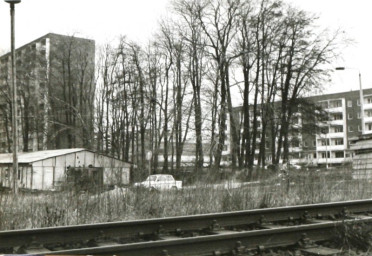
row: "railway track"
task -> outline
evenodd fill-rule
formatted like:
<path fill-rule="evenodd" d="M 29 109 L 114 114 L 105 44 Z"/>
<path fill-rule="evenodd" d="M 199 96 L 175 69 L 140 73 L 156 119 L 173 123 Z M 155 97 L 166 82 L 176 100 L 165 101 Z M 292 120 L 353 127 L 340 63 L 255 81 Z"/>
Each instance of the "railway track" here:
<path fill-rule="evenodd" d="M 309 241 L 316 242 L 328 240 L 334 237 L 336 229 L 346 225 L 367 223 L 372 225 L 372 200 L 351 201 L 262 209 L 211 214 L 120 222 L 60 227 L 5 231 L 0 232 L 0 253 L 55 254 L 71 255 L 76 254 L 157 255 L 237 255 L 259 249 L 293 245 L 302 245 L 304 250 L 313 248 L 309 248 Z"/>

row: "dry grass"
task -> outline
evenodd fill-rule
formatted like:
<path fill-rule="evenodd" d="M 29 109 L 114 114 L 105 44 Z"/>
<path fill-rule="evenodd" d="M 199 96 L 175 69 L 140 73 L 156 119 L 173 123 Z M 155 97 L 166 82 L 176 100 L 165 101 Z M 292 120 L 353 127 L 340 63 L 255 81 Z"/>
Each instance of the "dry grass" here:
<path fill-rule="evenodd" d="M 236 188 L 233 183 L 219 186 L 206 185 L 206 181 L 192 188 L 187 188 L 174 192 L 170 191 L 152 192 L 141 189 L 129 189 L 119 188 L 99 194 L 78 194 L 70 192 L 46 194 L 21 194 L 16 197 L 10 194 L 0 194 L 0 230 L 18 229 L 105 222 L 140 219 L 198 214 L 281 206 L 371 198 L 372 193 L 371 184 L 366 180 L 353 180 L 348 172 L 340 172 L 338 170 L 331 173 L 317 172 L 300 172 L 292 173 L 285 178 L 279 177 L 275 174 L 267 176 L 258 183 L 244 185 Z M 242 179 L 242 175 L 234 176 Z"/>

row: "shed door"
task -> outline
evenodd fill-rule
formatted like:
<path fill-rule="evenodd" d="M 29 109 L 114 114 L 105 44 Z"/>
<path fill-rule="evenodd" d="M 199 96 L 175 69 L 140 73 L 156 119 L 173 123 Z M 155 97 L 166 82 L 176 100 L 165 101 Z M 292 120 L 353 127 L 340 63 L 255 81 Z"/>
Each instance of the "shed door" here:
<path fill-rule="evenodd" d="M 92 182 L 95 186 L 102 186 L 103 184 L 103 168 L 101 167 L 92 167 L 94 168 L 89 168 L 89 175 Z"/>

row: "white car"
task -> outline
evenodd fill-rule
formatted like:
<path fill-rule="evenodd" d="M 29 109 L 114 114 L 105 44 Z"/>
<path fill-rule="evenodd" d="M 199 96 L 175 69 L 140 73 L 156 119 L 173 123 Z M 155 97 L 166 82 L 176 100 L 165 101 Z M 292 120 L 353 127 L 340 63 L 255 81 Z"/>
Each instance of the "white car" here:
<path fill-rule="evenodd" d="M 174 189 L 181 189 L 182 187 L 182 181 L 176 181 L 172 175 L 164 174 L 158 174 L 156 175 L 152 175 L 148 176 L 146 180 L 142 182 L 134 183 L 135 188 L 136 187 L 142 187 L 146 188 L 159 190 Z"/>
<path fill-rule="evenodd" d="M 289 164 L 289 168 L 292 169 L 299 170 L 303 168 L 299 165 L 295 164 Z"/>

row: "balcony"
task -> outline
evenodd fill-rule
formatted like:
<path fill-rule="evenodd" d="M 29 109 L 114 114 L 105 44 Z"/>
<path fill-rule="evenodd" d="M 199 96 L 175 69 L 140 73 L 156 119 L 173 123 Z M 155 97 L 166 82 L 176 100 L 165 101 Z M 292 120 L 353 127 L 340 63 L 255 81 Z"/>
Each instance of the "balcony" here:
<path fill-rule="evenodd" d="M 328 139 L 339 138 L 343 138 L 345 134 L 342 132 L 330 132 L 332 133 L 322 134 L 317 135 L 317 138 L 320 139 Z"/>
<path fill-rule="evenodd" d="M 317 146 L 316 149 L 318 151 L 329 151 L 327 152 L 332 151 L 343 150 L 347 148 L 347 146 L 345 145 L 329 145 L 327 146 Z"/>
<path fill-rule="evenodd" d="M 342 132 L 336 132 L 332 133 L 333 132 L 329 133 L 328 133 L 326 137 L 329 138 L 342 138 L 344 137 L 344 133 Z"/>
<path fill-rule="evenodd" d="M 364 118 L 364 122 L 367 123 L 372 123 L 372 116 L 369 116 L 365 115 Z"/>
<path fill-rule="evenodd" d="M 343 125 L 344 124 L 344 120 L 342 119 L 338 119 L 340 120 L 331 120 L 327 122 L 331 125 Z"/>
<path fill-rule="evenodd" d="M 372 134 L 372 130 L 367 130 L 367 129 L 363 132 L 366 134 Z"/>
<path fill-rule="evenodd" d="M 328 108 L 325 110 L 329 113 L 343 113 L 344 111 L 343 107 L 335 107 L 333 108 Z"/>
<path fill-rule="evenodd" d="M 303 151 L 301 147 L 289 147 L 289 149 L 288 149 L 290 153 L 297 152 L 302 152 Z"/>
<path fill-rule="evenodd" d="M 302 127 L 301 124 L 297 123 L 293 123 L 292 126 L 292 128 L 298 129 Z"/>
<path fill-rule="evenodd" d="M 363 106 L 364 110 L 372 109 L 372 103 L 365 102 Z"/>
<path fill-rule="evenodd" d="M 349 162 L 351 161 L 351 158 L 321 158 L 316 160 L 315 161 L 319 164 L 339 164 Z"/>

